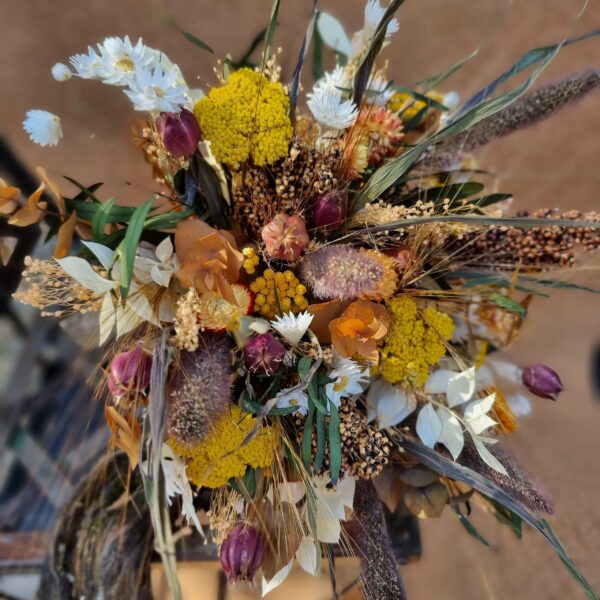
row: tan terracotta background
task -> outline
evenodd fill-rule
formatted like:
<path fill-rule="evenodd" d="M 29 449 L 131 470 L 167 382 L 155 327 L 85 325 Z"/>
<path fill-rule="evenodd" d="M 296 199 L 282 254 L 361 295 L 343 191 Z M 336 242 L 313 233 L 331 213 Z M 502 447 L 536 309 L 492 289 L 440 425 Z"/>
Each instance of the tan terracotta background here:
<path fill-rule="evenodd" d="M 104 198 L 116 194 L 121 201 L 138 202 L 148 197 L 152 187 L 145 164 L 130 143 L 130 125 L 134 116 L 127 99 L 119 90 L 94 82 L 74 80 L 59 85 L 50 77 L 50 66 L 108 35 L 142 36 L 147 44 L 160 48 L 182 67 L 190 85 L 211 86 L 214 58 L 186 42 L 168 22 L 172 19 L 210 44 L 218 56 L 239 57 L 268 19 L 271 0 L 20 0 L 0 2 L 0 57 L 0 131 L 30 167 L 42 163 L 56 178 L 66 173 L 85 183 L 105 181 Z M 590 352 L 600 341 L 600 305 L 598 296 L 561 292 L 546 300 L 537 300 L 512 356 L 523 362 L 544 362 L 559 370 L 567 389 L 557 404 L 541 400 L 510 444 L 522 461 L 542 480 L 556 503 L 555 526 L 572 555 L 596 589 L 600 589 L 600 404 L 594 399 L 590 384 Z M 398 83 L 408 84 L 441 71 L 481 46 L 480 54 L 443 88 L 457 90 L 463 99 L 499 74 L 526 50 L 600 27 L 600 0 L 590 0 L 583 16 L 577 19 L 583 0 L 408 0 L 399 12 L 401 28 L 387 54 L 390 74 Z M 409 596 L 415 600 L 558 599 L 583 597 L 551 550 L 529 529 L 520 543 L 488 519 L 476 519 L 493 546 L 488 550 L 466 535 L 450 512 L 439 521 L 423 523 L 423 558 L 403 569 Z M 513 192 L 521 208 L 550 207 L 599 209 L 600 171 L 600 94 L 596 94 L 547 122 L 494 144 L 481 154 L 482 166 L 500 174 L 499 190 Z M 286 47 L 281 60 L 286 76 L 291 73 L 310 10 L 310 0 L 283 0 L 276 43 Z M 28 108 L 43 108 L 61 115 L 65 137 L 57 149 L 42 149 L 30 143 L 19 126 Z M 600 67 L 600 38 L 565 49 L 541 78 L 542 82 L 590 66 Z M 323 1 L 321 8 L 339 16 L 350 32 L 360 26 L 363 0 Z M 322 598 L 298 585 L 286 587 L 287 598 Z M 185 600 L 206 598 L 205 589 L 192 584 Z M 600 284 L 600 277 L 591 271 L 587 282 Z"/>

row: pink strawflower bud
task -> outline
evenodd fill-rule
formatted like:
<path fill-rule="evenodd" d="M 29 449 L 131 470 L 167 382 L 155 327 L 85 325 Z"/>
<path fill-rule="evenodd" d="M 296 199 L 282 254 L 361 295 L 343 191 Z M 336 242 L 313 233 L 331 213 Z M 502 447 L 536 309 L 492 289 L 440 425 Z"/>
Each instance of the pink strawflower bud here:
<path fill-rule="evenodd" d="M 313 210 L 313 223 L 316 228 L 322 228 L 328 231 L 333 231 L 340 227 L 346 219 L 348 206 L 348 196 L 346 191 L 340 190 L 317 195 Z"/>
<path fill-rule="evenodd" d="M 559 394 L 564 388 L 559 376 L 553 369 L 541 364 L 533 364 L 524 369 L 522 375 L 522 382 L 532 393 L 540 397 L 549 399 L 556 400 Z"/>
<path fill-rule="evenodd" d="M 130 391 L 141 391 L 148 387 L 150 383 L 151 370 L 152 364 L 152 357 L 140 347 L 136 346 L 131 350 L 117 354 L 111 363 L 108 381 L 108 386 L 113 396 L 119 397 L 124 395 Z"/>
<path fill-rule="evenodd" d="M 221 545 L 220 554 L 220 559 L 223 570 L 229 581 L 244 580 L 252 581 L 263 560 L 266 545 L 264 535 L 255 527 L 245 524 L 237 524 L 229 533 Z"/>
<path fill-rule="evenodd" d="M 290 262 L 294 262 L 309 244 L 309 238 L 307 233 L 304 219 L 298 215 L 289 216 L 284 213 L 279 213 L 266 225 L 262 228 L 262 238 L 265 245 L 267 254 L 273 258 L 278 258 Z"/>
<path fill-rule="evenodd" d="M 156 120 L 156 127 L 163 140 L 165 146 L 170 153 L 177 157 L 184 157 L 192 155 L 196 151 L 201 135 L 200 127 L 196 118 L 192 112 L 183 108 L 179 114 L 173 113 L 161 113 Z"/>
<path fill-rule="evenodd" d="M 254 336 L 248 340 L 243 350 L 246 364 L 250 371 L 269 375 L 277 370 L 283 360 L 285 353 L 285 346 L 270 333 L 262 333 Z"/>

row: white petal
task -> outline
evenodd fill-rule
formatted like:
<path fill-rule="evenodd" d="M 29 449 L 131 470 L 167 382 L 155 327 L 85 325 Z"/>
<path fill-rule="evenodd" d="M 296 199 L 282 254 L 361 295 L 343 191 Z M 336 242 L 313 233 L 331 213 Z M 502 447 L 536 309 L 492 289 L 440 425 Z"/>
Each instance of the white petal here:
<path fill-rule="evenodd" d="M 487 415 L 493 406 L 495 399 L 495 394 L 491 394 L 482 399 L 476 400 L 468 404 L 464 412 L 464 417 L 468 424 L 470 429 L 477 435 L 489 428 L 498 424 Z"/>
<path fill-rule="evenodd" d="M 47 111 L 35 109 L 27 111 L 25 119 L 23 123 L 23 127 L 28 134 L 31 140 L 42 146 L 55 146 L 63 136 L 61 121 L 59 117 Z"/>
<path fill-rule="evenodd" d="M 487 359 L 492 369 L 500 376 L 514 383 L 522 384 L 522 375 L 523 369 L 516 364 L 496 359 Z"/>
<path fill-rule="evenodd" d="M 283 567 L 280 571 L 275 574 L 271 580 L 267 581 L 263 575 L 261 589 L 261 594 L 263 597 L 268 593 L 278 587 L 288 576 L 291 570 L 292 566 L 292 560 L 288 564 Z"/>
<path fill-rule="evenodd" d="M 279 483 L 278 488 L 279 496 L 281 501 L 296 504 L 305 496 L 306 490 L 305 486 L 303 482 L 288 482 L 284 483 Z"/>
<path fill-rule="evenodd" d="M 425 392 L 433 394 L 446 394 L 447 389 L 451 378 L 455 376 L 458 372 L 444 369 L 440 369 L 431 373 L 425 385 Z"/>
<path fill-rule="evenodd" d="M 105 294 L 99 314 L 99 346 L 103 345 L 109 338 L 115 325 L 116 314 L 112 298 L 110 293 Z"/>
<path fill-rule="evenodd" d="M 487 448 L 481 440 L 473 436 L 473 440 L 477 450 L 482 460 L 489 466 L 493 469 L 503 474 L 509 476 L 505 468 Z"/>
<path fill-rule="evenodd" d="M 150 272 L 152 281 L 159 285 L 163 287 L 168 287 L 172 276 L 173 271 L 169 268 L 166 268 L 159 264 L 154 264 L 151 268 Z"/>
<path fill-rule="evenodd" d="M 318 558 L 318 551 L 317 546 L 314 540 L 311 536 L 304 536 L 297 551 L 296 552 L 295 557 L 302 569 L 311 574 L 312 575 L 317 575 L 319 563 Z"/>
<path fill-rule="evenodd" d="M 353 51 L 351 42 L 342 25 L 335 17 L 326 12 L 319 12 L 319 16 L 317 22 L 317 29 L 324 43 L 337 52 L 350 57 Z"/>
<path fill-rule="evenodd" d="M 513 412 L 516 416 L 523 416 L 527 415 L 531 413 L 531 404 L 528 398 L 522 394 L 516 393 L 507 396 L 507 400 L 510 407 Z"/>
<path fill-rule="evenodd" d="M 408 394 L 399 388 L 386 381 L 382 378 L 377 378 L 370 386 L 367 396 L 368 419 L 371 421 L 377 418 L 381 429 L 394 426 L 401 422 L 415 410 L 417 404 L 416 399 L 412 394 Z"/>
<path fill-rule="evenodd" d="M 450 378 L 446 392 L 448 405 L 451 407 L 461 404 L 470 400 L 475 392 L 475 368 L 471 367 L 465 371 L 456 374 Z"/>
<path fill-rule="evenodd" d="M 317 513 L 315 521 L 317 538 L 320 542 L 335 544 L 339 542 L 341 533 L 341 526 L 340 521 L 338 518 L 328 515 L 317 508 Z"/>
<path fill-rule="evenodd" d="M 429 448 L 433 448 L 438 440 L 442 430 L 442 423 L 433 406 L 429 402 L 420 410 L 417 419 L 416 430 L 422 442 Z"/>
<path fill-rule="evenodd" d="M 173 245 L 170 237 L 166 237 L 156 248 L 155 252 L 158 259 L 161 263 L 167 262 L 173 253 Z"/>
<path fill-rule="evenodd" d="M 353 504 L 356 482 L 354 478 L 350 477 L 346 477 L 338 482 L 337 489 L 338 493 L 340 494 L 343 505 L 351 509 L 353 508 Z"/>
<path fill-rule="evenodd" d="M 111 267 L 116 256 L 116 253 L 110 248 L 101 244 L 95 242 L 91 242 L 83 241 L 82 243 L 90 250 L 99 261 L 105 270 L 106 268 L 107 272 Z"/>
<path fill-rule="evenodd" d="M 99 294 L 105 293 L 111 290 L 115 287 L 115 282 L 105 279 L 95 272 L 89 263 L 84 259 L 77 257 L 68 257 L 56 260 L 66 273 L 74 279 L 84 287 L 93 291 Z"/>
<path fill-rule="evenodd" d="M 464 436 L 461 424 L 460 423 L 456 416 L 449 411 L 441 408 L 436 412 L 442 423 L 442 431 L 439 437 L 438 442 L 444 445 L 450 452 L 455 460 L 458 458 L 464 446 Z"/>

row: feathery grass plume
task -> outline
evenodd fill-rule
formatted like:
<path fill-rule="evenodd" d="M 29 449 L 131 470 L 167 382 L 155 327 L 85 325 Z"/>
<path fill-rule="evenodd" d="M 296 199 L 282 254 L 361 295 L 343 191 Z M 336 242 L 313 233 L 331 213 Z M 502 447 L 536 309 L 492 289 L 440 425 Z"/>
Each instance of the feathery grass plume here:
<path fill-rule="evenodd" d="M 347 524 L 346 528 L 361 564 L 361 585 L 363 589 L 364 597 L 373 600 L 388 600 L 392 598 L 399 600 L 406 600 L 407 597 L 394 554 L 384 517 L 383 507 L 372 482 L 359 479 L 356 483 L 352 520 Z"/>
<path fill-rule="evenodd" d="M 492 141 L 547 118 L 600 86 L 600 70 L 595 69 L 581 72 L 545 86 L 515 102 L 463 132 L 434 148 L 426 161 L 429 166 L 441 169 L 452 168 L 461 162 L 463 156 Z"/>
<path fill-rule="evenodd" d="M 182 351 L 179 362 L 173 369 L 169 385 L 168 433 L 169 437 L 186 446 L 196 444 L 202 441 L 223 414 L 229 403 L 231 395 L 232 360 L 231 355 L 231 342 L 229 336 L 217 334 L 205 333 L 201 335 L 198 349 L 194 351 Z"/>
<path fill-rule="evenodd" d="M 398 277 L 394 267 L 393 259 L 375 250 L 357 249 L 349 245 L 333 245 L 320 248 L 306 256 L 301 265 L 302 273 L 302 278 L 307 284 L 317 299 L 329 300 L 338 299 L 343 301 L 356 299 L 375 300 L 381 300 L 391 297 L 397 288 L 398 284 Z"/>
<path fill-rule="evenodd" d="M 471 441 L 466 441 L 458 462 L 482 475 L 495 483 L 518 503 L 537 513 L 542 512 L 553 514 L 553 505 L 539 486 L 523 469 L 507 451 L 497 446 L 488 448 L 507 470 L 508 476 L 502 474 L 486 465 L 482 460 L 474 445 Z"/>

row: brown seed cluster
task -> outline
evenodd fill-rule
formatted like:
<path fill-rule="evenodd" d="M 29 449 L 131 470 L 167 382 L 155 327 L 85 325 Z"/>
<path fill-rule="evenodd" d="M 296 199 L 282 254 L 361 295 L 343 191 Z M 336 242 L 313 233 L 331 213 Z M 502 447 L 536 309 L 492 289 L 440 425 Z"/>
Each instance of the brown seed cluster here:
<path fill-rule="evenodd" d="M 339 409 L 340 425 L 340 433 L 342 449 L 342 471 L 357 479 L 369 479 L 378 475 L 388 461 L 392 448 L 391 444 L 386 435 L 377 429 L 374 425 L 367 423 L 367 418 L 351 400 L 343 400 Z M 297 435 L 297 442 L 301 443 L 302 434 L 305 420 L 303 416 L 297 415 L 295 420 Z M 320 473 L 329 473 L 330 465 L 329 447 L 327 446 L 325 452 L 325 457 Z M 312 446 L 314 456 L 317 450 L 317 442 L 315 430 L 313 431 Z M 329 423 L 329 417 L 325 417 L 326 429 Z"/>
<path fill-rule="evenodd" d="M 575 210 L 563 213 L 550 209 L 541 209 L 530 214 L 525 211 L 517 213 L 516 217 L 548 218 L 549 226 L 523 230 L 519 228 L 502 226 L 493 226 L 484 231 L 464 233 L 454 238 L 447 248 L 449 254 L 456 253 L 459 260 L 468 262 L 469 266 L 478 266 L 500 270 L 514 268 L 518 263 L 530 270 L 545 270 L 553 267 L 572 266 L 576 259 L 576 251 L 578 247 L 590 251 L 596 250 L 600 245 L 600 230 L 596 229 L 576 227 L 567 227 L 551 225 L 553 219 L 564 219 L 600 222 L 600 214 L 594 212 L 584 213 Z"/>
<path fill-rule="evenodd" d="M 267 223 L 280 211 L 288 214 L 303 213 L 316 194 L 328 192 L 336 188 L 338 182 L 337 171 L 340 160 L 339 150 L 335 149 L 325 152 L 307 146 L 298 140 L 294 140 L 288 156 L 271 167 L 251 167 L 239 175 L 233 197 L 234 207 L 234 218 L 239 222 L 246 233 L 252 237 L 258 237 L 263 226 Z"/>

